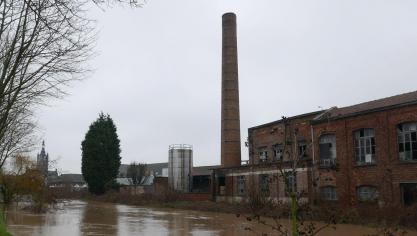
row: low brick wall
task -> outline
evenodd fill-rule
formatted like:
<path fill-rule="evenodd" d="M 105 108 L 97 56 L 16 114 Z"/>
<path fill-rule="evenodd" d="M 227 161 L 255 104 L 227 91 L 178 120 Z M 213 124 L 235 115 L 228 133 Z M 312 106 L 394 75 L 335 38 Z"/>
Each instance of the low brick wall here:
<path fill-rule="evenodd" d="M 181 193 L 183 194 L 179 194 L 179 199 L 185 201 L 210 201 L 211 199 L 211 194 L 209 193 Z"/>

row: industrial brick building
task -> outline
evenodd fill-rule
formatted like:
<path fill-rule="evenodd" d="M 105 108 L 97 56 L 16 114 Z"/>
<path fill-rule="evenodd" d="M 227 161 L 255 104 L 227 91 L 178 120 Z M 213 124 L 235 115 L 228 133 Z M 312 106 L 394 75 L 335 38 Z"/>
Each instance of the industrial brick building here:
<path fill-rule="evenodd" d="M 210 183 L 212 198 L 217 201 L 243 201 L 254 195 L 259 195 L 286 202 L 289 197 L 286 190 L 290 187 L 298 193 L 301 200 L 316 203 L 334 203 L 344 207 L 355 206 L 363 204 L 377 206 L 408 206 L 417 203 L 417 91 L 341 108 L 334 107 L 327 110 L 317 111 L 283 119 L 248 129 L 249 162 L 242 164 L 240 150 L 240 123 L 237 54 L 236 17 L 234 13 L 227 13 L 223 15 L 222 60 L 221 161 L 221 166 L 213 169 Z M 293 175 L 280 176 L 281 170 L 288 171 L 290 167 L 296 170 Z M 296 167 L 285 156 L 297 156 L 299 160 Z M 291 139 L 288 139 L 288 130 L 291 130 Z"/>
<path fill-rule="evenodd" d="M 344 206 L 353 206 L 363 204 L 374 204 L 378 206 L 407 206 L 417 203 L 417 91 L 351 106 L 340 108 L 335 107 L 327 110 L 309 113 L 287 118 L 287 123 L 297 130 L 297 149 L 288 151 L 303 152 L 304 163 L 299 169 L 295 178 L 297 191 L 302 192 L 304 199 L 313 202 L 336 202 Z M 284 181 L 278 179 L 271 181 L 270 177 L 278 174 L 278 169 L 286 160 L 281 161 L 284 142 L 283 131 L 284 127 L 283 119 L 248 129 L 249 164 L 245 165 L 215 169 L 217 176 L 217 189 L 212 189 L 217 200 L 242 200 L 249 196 L 251 192 L 267 194 L 267 196 L 280 200 L 286 200 Z"/>

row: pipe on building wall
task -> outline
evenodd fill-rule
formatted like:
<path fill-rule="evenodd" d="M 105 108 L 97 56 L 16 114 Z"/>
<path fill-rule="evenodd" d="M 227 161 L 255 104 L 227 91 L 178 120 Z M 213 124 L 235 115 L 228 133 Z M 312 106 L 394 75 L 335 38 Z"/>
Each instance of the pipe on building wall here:
<path fill-rule="evenodd" d="M 312 182 L 312 195 L 314 200 L 316 193 L 315 195 L 316 189 L 314 184 L 315 178 L 315 167 L 316 163 L 315 158 L 315 151 L 314 134 L 314 130 L 312 125 L 310 125 L 311 138 L 312 150 L 312 160 L 313 164 L 311 170 L 312 170 L 311 174 Z M 317 184 L 316 186 L 318 186 Z"/>

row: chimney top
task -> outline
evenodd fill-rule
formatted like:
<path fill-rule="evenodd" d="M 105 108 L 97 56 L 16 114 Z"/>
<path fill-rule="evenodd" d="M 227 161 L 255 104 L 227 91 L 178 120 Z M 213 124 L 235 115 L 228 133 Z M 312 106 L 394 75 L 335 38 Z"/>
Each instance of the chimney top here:
<path fill-rule="evenodd" d="M 225 13 L 221 16 L 224 18 L 236 18 L 236 14 L 232 12 L 228 12 L 226 13 Z"/>

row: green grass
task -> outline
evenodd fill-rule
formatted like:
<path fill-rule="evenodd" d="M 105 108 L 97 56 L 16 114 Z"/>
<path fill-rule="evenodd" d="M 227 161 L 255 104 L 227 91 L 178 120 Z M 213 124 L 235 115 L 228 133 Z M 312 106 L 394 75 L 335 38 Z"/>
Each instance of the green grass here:
<path fill-rule="evenodd" d="M 6 227 L 6 225 L 3 219 L 3 214 L 0 209 L 0 236 L 11 236 L 11 234 L 7 232 Z"/>

